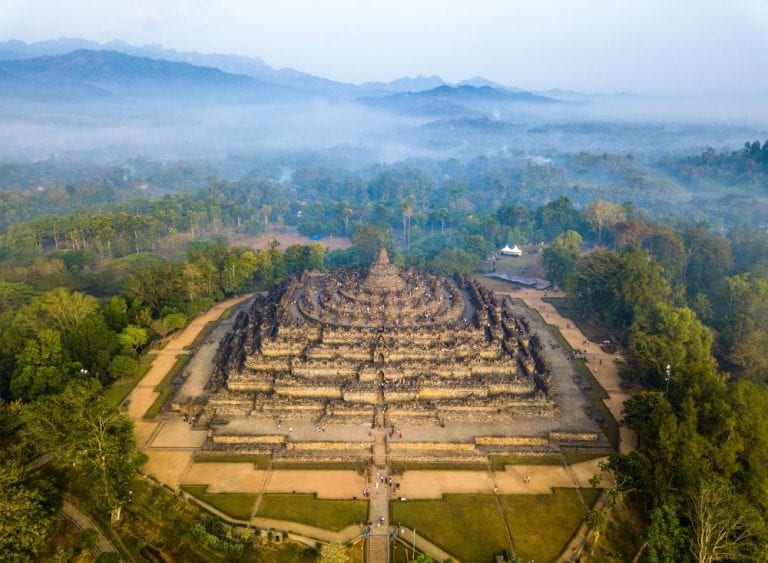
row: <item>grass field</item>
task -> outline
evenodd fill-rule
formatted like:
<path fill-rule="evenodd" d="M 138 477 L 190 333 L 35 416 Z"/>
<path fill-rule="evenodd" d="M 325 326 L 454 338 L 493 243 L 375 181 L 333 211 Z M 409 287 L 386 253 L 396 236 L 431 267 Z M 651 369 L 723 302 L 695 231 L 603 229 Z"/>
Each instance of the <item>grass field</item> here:
<path fill-rule="evenodd" d="M 333 500 L 319 499 L 313 494 L 286 494 L 270 493 L 263 496 L 257 515 L 263 517 L 296 522 L 334 531 L 338 531 L 350 525 L 358 525 L 367 520 L 368 502 L 360 500 Z"/>
<path fill-rule="evenodd" d="M 462 561 L 471 562 L 491 562 L 494 556 L 509 548 L 506 534 L 495 495 L 477 495 L 447 494 L 440 500 L 410 500 L 406 502 L 393 501 L 390 522 L 395 525 L 400 525 L 411 529 L 415 528 L 418 534 L 428 539 Z"/>
<path fill-rule="evenodd" d="M 181 489 L 233 518 L 248 521 L 256 499 L 256 494 L 238 493 L 207 493 L 208 485 L 182 485 Z"/>
<path fill-rule="evenodd" d="M 593 489 L 581 489 L 581 499 L 576 489 L 554 489 L 554 495 L 504 495 L 502 501 L 518 555 L 524 561 L 534 560 L 539 561 L 552 561 L 558 556 L 580 525 L 585 514 L 594 504 L 599 496 L 601 490 Z"/>
<path fill-rule="evenodd" d="M 201 453 L 196 453 L 193 460 L 196 463 L 253 463 L 255 469 L 267 469 L 270 461 L 270 456 L 266 455 L 259 455 L 249 454 L 245 455 L 231 454 L 226 454 L 216 455 Z"/>
<path fill-rule="evenodd" d="M 501 470 L 507 465 L 562 465 L 563 461 L 562 457 L 558 456 L 518 456 L 514 457 L 502 456 L 492 456 L 492 461 L 494 469 Z M 605 457 L 606 453 L 578 452 L 565 452 L 565 460 L 570 465 L 598 458 Z"/>
<path fill-rule="evenodd" d="M 480 563 L 493 561 L 493 557 L 509 547 L 507 537 L 495 495 L 445 495 L 441 500 L 420 500 L 392 503 L 392 523 L 412 529 L 463 561 Z M 505 495 L 501 497 L 505 513 L 518 554 L 524 560 L 549 561 L 557 557 L 580 525 L 583 517 L 599 496 L 599 490 L 581 490 L 584 504 L 575 489 L 555 489 L 553 495 Z"/>

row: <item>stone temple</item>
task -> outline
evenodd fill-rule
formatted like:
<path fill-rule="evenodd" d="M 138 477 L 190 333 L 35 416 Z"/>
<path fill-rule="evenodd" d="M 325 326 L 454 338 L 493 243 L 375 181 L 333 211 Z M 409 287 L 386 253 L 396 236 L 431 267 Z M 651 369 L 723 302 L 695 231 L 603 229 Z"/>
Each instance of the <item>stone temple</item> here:
<path fill-rule="evenodd" d="M 402 270 L 390 262 L 384 248 L 368 271 L 307 272 L 287 282 L 268 296 L 258 296 L 249 310 L 238 315 L 233 330 L 219 345 L 216 370 L 208 384 L 206 404 L 199 422 L 210 427 L 205 454 L 267 454 L 282 462 L 372 461 L 374 452 L 384 447 L 387 462 L 415 462 L 486 463 L 491 455 L 548 455 L 570 449 L 602 451 L 610 447 L 595 420 L 596 416 L 584 393 L 589 384 L 578 380 L 571 365 L 542 322 L 509 297 L 499 297 L 469 277 L 451 279 L 413 270 Z M 384 439 L 383 446 L 373 447 L 377 435 Z"/>

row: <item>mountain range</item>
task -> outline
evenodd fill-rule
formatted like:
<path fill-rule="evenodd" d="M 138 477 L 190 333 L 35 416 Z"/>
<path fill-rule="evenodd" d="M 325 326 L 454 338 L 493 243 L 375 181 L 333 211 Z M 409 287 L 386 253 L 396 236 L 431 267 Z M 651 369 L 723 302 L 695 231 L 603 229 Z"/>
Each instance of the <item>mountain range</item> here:
<path fill-rule="evenodd" d="M 347 97 L 383 95 L 402 92 L 417 92 L 452 85 L 435 75 L 398 78 L 389 82 L 370 82 L 358 85 L 334 81 L 289 68 L 275 69 L 259 58 L 228 54 L 212 54 L 168 49 L 156 44 L 140 46 L 135 46 L 121 40 L 100 43 L 84 39 L 63 38 L 31 43 L 15 40 L 0 42 L 0 61 L 27 59 L 68 54 L 77 51 L 111 51 L 137 57 L 190 64 L 196 66 L 215 68 L 228 73 L 243 75 L 276 85 L 320 94 Z M 487 86 L 495 89 L 522 92 L 519 88 L 508 87 L 481 77 L 477 76 L 459 82 L 454 86 Z"/>
<path fill-rule="evenodd" d="M 336 82 L 290 69 L 274 69 L 259 59 L 239 56 L 180 52 L 156 46 L 135 47 L 123 42 L 100 44 L 82 40 L 62 39 L 30 44 L 18 41 L 0 42 L 0 99 L 22 101 L 26 103 L 45 102 L 49 109 L 53 103 L 74 104 L 82 102 L 119 104 L 164 103 L 167 108 L 200 105 L 221 107 L 241 104 L 322 101 L 327 103 L 352 102 L 392 114 L 430 119 L 477 118 L 498 112 L 500 106 L 527 104 L 550 104 L 557 101 L 553 98 L 503 86 L 481 77 L 474 77 L 452 86 L 437 76 L 421 76 L 401 78 L 390 82 L 374 82 L 358 85 Z"/>

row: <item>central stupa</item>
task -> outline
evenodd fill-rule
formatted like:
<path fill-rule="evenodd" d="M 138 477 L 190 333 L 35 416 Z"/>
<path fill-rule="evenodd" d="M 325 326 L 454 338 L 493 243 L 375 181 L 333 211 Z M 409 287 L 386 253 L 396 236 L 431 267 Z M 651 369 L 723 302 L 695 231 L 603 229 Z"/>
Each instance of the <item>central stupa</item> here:
<path fill-rule="evenodd" d="M 370 267 L 366 278 L 361 286 L 361 290 L 367 293 L 378 294 L 382 294 L 388 292 L 395 293 L 403 291 L 407 285 L 400 275 L 399 268 L 389 261 L 387 250 L 382 247 L 379 251 L 376 261 Z"/>

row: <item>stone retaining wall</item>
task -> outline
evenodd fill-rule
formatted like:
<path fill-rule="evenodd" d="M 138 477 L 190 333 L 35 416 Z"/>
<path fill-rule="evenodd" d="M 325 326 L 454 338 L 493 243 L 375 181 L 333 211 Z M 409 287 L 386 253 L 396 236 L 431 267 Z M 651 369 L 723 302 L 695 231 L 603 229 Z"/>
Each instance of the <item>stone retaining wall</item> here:
<path fill-rule="evenodd" d="M 373 445 L 369 442 L 342 442 L 320 441 L 316 442 L 304 441 L 299 442 L 288 442 L 286 445 L 288 451 L 310 451 L 314 450 L 327 451 L 342 451 L 365 450 L 371 450 Z"/>
<path fill-rule="evenodd" d="M 465 452 L 475 452 L 475 445 L 471 443 L 428 442 L 408 442 L 390 441 L 387 446 L 389 452 L 420 451 L 442 451 Z"/>
<path fill-rule="evenodd" d="M 598 434 L 593 432 L 576 432 L 552 431 L 549 435 L 550 441 L 563 442 L 593 442 L 598 440 L 599 438 Z"/>
<path fill-rule="evenodd" d="M 500 447 L 509 446 L 533 446 L 548 445 L 550 441 L 546 438 L 531 436 L 507 436 L 503 437 L 487 436 L 476 436 L 475 441 L 476 445 L 489 446 L 496 446 Z"/>
<path fill-rule="evenodd" d="M 222 434 L 210 436 L 211 441 L 218 444 L 281 444 L 285 443 L 285 437 L 282 435 L 243 435 Z"/>

